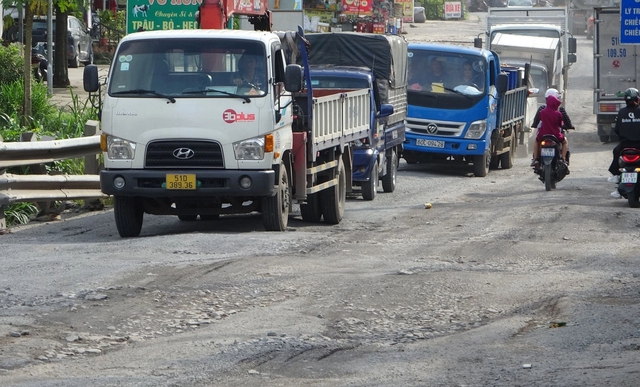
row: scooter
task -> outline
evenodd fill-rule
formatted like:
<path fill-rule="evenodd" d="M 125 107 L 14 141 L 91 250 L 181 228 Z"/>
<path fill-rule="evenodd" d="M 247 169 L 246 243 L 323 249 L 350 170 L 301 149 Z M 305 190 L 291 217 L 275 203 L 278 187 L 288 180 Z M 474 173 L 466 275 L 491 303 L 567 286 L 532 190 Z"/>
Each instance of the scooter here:
<path fill-rule="evenodd" d="M 534 170 L 534 172 L 539 175 L 539 180 L 545 184 L 546 192 L 556 188 L 556 184 L 565 178 L 570 173 L 567 164 L 560 159 L 562 144 L 556 136 L 548 134 L 543 136 L 540 141 L 540 167 Z M 567 162 L 569 157 L 569 152 L 567 152 Z"/>
<path fill-rule="evenodd" d="M 33 74 L 36 81 L 41 82 L 47 80 L 47 72 L 48 62 L 46 57 L 41 51 L 42 49 L 37 46 L 32 48 L 32 52 L 31 61 Z"/>
<path fill-rule="evenodd" d="M 640 172 L 640 149 L 634 148 L 624 148 L 621 152 L 619 162 L 621 174 L 620 178 L 620 182 L 618 186 L 618 191 L 622 197 L 627 198 L 630 208 L 636 208 L 640 207 L 640 185 L 638 185 L 638 175 Z"/>

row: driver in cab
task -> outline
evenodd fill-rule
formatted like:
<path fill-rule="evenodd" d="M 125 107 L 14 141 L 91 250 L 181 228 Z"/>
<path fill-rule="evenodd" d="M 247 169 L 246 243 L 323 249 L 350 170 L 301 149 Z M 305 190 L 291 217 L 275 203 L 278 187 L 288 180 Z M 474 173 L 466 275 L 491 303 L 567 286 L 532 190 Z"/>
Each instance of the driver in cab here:
<path fill-rule="evenodd" d="M 264 94 L 264 80 L 257 69 L 257 61 L 255 55 L 245 54 L 238 60 L 238 70 L 235 74 L 234 72 L 232 81 L 238 88 L 238 92 L 242 92 L 249 95 L 257 95 Z"/>

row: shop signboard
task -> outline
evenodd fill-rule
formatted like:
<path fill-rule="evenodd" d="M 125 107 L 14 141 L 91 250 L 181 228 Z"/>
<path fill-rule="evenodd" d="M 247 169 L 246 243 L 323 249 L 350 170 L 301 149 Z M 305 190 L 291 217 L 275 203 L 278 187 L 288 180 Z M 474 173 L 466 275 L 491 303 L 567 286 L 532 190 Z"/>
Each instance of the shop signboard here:
<path fill-rule="evenodd" d="M 342 0 L 342 13 L 346 15 L 368 16 L 372 15 L 373 9 L 373 0 Z"/>
<path fill-rule="evenodd" d="M 197 29 L 197 24 L 195 15 L 202 0 L 127 0 L 127 33 L 144 30 L 148 31 L 153 30 L 166 30 Z"/>
<path fill-rule="evenodd" d="M 460 19 L 462 16 L 462 3 L 459 1 L 455 2 L 445 2 L 444 5 L 444 12 L 445 20 L 448 19 Z"/>

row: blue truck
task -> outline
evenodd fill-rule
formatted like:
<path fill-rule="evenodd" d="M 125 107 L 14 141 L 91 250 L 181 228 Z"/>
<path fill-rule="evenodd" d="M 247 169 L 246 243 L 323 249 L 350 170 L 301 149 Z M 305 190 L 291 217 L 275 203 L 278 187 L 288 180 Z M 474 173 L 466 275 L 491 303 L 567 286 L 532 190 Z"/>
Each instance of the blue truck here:
<path fill-rule="evenodd" d="M 353 154 L 352 186 L 362 188 L 351 192 L 361 194 L 364 200 L 374 200 L 380 181 L 384 192 L 394 192 L 396 185 L 397 170 L 405 137 L 405 120 L 407 112 L 407 72 L 408 44 L 403 37 L 395 35 L 370 34 L 343 32 L 341 33 L 322 33 L 305 35 L 310 45 L 309 53 L 310 76 L 315 96 L 340 90 L 347 91 L 366 88 L 370 90 L 370 103 L 366 108 L 370 110 L 371 120 L 369 136 L 355 143 Z M 354 112 L 342 112 L 348 115 Z"/>
<path fill-rule="evenodd" d="M 531 134 L 530 125 L 537 107 L 537 100 L 528 89 L 528 68 L 503 68 L 496 52 L 479 48 L 430 43 L 413 43 L 408 46 L 409 69 L 409 82 L 407 94 L 408 110 L 406 124 L 406 138 L 402 156 L 408 164 L 429 162 L 435 160 L 449 160 L 472 164 L 474 176 L 485 177 L 489 170 L 499 168 L 508 169 L 513 167 L 516 150 L 519 144 L 526 145 Z M 470 77 L 465 79 L 465 69 Z"/>

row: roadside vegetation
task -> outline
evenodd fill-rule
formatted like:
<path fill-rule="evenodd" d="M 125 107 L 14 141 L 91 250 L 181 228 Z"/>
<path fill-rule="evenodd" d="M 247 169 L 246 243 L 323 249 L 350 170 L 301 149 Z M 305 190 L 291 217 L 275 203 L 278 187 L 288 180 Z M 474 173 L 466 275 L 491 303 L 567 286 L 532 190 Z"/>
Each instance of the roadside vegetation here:
<path fill-rule="evenodd" d="M 22 106 L 24 99 L 24 73 L 22 65 L 23 59 L 20 47 L 16 44 L 11 44 L 7 46 L 0 45 L 0 135 L 3 142 L 11 142 L 20 141 L 22 133 L 34 133 L 36 138 L 49 137 L 60 139 L 83 137 L 86 120 L 98 120 L 98 113 L 89 100 L 81 101 L 78 96 L 69 88 L 72 98 L 72 104 L 67 108 L 61 109 L 51 103 L 51 97 L 47 92 L 47 86 L 43 83 L 37 82 L 32 77 L 31 88 L 31 100 L 32 106 L 31 115 L 24 117 Z M 38 212 L 38 208 L 32 203 L 19 203 L 8 207 L 5 211 L 5 215 L 8 225 L 27 223 Z M 53 174 L 82 174 L 84 170 L 84 159 L 78 159 L 60 160 L 46 165 L 47 172 Z M 20 174 L 30 174 L 29 167 L 10 168 L 7 173 Z M 30 72 L 27 76 L 34 77 Z"/>

